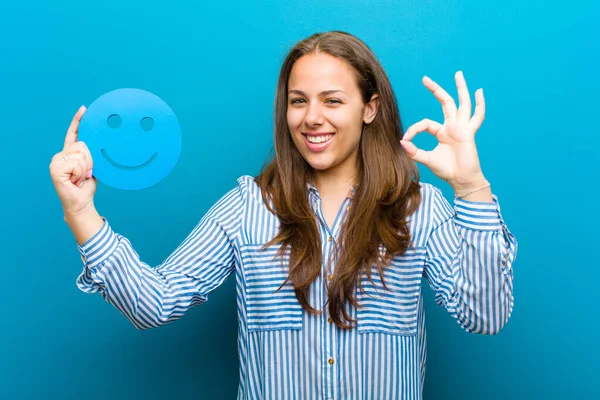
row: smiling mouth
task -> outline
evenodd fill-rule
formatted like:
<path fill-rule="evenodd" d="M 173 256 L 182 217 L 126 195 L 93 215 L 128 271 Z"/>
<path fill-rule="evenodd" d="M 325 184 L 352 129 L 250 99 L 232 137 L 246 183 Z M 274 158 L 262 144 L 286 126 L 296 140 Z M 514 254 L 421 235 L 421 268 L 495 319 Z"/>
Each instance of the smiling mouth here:
<path fill-rule="evenodd" d="M 133 166 L 129 166 L 120 164 L 116 162 L 111 158 L 108 155 L 105 149 L 102 149 L 101 152 L 102 154 L 109 163 L 114 166 L 120 169 L 129 170 L 133 170 L 142 168 L 148 165 L 156 158 L 157 154 L 158 153 L 155 153 L 145 162 L 139 165 Z"/>

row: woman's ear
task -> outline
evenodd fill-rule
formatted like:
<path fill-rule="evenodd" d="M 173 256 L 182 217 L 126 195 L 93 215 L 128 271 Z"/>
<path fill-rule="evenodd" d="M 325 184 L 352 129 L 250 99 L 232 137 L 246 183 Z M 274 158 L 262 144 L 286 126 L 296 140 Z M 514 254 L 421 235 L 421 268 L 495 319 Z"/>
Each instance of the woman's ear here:
<path fill-rule="evenodd" d="M 375 119 L 378 110 L 379 104 L 379 99 L 377 94 L 373 94 L 373 95 L 370 100 L 365 106 L 363 119 L 364 123 L 369 124 Z"/>

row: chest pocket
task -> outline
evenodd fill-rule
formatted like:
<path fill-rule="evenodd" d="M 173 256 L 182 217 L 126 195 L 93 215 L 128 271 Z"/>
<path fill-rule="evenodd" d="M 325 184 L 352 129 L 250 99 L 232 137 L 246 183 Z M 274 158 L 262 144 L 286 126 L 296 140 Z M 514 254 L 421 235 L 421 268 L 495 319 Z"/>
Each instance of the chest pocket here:
<path fill-rule="evenodd" d="M 302 329 L 303 310 L 295 295 L 293 285 L 288 281 L 283 287 L 279 288 L 287 277 L 288 271 L 289 255 L 285 254 L 282 265 L 282 259 L 275 256 L 280 246 L 272 246 L 262 250 L 260 244 L 252 244 L 241 247 L 241 255 L 244 271 L 246 303 L 246 318 L 249 331 L 279 330 L 288 329 Z"/>
<path fill-rule="evenodd" d="M 357 288 L 357 299 L 362 307 L 357 309 L 357 329 L 359 333 L 376 332 L 397 335 L 415 335 L 417 331 L 418 304 L 421 292 L 421 282 L 426 254 L 425 248 L 407 249 L 405 254 L 395 257 L 390 264 L 384 271 L 384 278 L 387 288 L 383 286 L 376 267 L 373 267 L 372 276 L 373 284 L 365 273 L 362 279 L 362 291 Z"/>

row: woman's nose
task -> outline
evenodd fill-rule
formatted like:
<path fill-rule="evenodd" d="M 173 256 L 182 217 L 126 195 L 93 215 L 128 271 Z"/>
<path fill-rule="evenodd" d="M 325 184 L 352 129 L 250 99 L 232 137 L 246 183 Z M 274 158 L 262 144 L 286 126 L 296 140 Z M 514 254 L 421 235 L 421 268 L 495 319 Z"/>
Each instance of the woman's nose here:
<path fill-rule="evenodd" d="M 323 124 L 324 119 L 320 108 L 318 105 L 313 103 L 313 104 L 309 105 L 308 108 L 305 118 L 305 122 L 307 126 L 317 126 Z"/>

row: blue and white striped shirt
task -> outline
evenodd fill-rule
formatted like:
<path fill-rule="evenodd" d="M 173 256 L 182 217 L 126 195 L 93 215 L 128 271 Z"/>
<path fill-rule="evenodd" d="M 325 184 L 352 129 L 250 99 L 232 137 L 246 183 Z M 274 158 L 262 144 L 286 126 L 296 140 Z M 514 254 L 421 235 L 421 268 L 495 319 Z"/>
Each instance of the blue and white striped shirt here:
<path fill-rule="evenodd" d="M 423 276 L 435 293 L 435 299 L 469 333 L 496 334 L 509 319 L 513 306 L 513 264 L 516 256 L 517 242 L 504 223 L 496 195 L 492 204 L 455 199 L 453 209 L 438 189 L 427 183 L 421 183 L 422 205 L 409 219 L 414 248 L 395 258 L 385 272 L 385 281 L 391 291 L 385 291 L 377 273 L 373 274 L 374 286 L 365 275 L 363 282 L 366 293 L 356 292 L 362 308 L 347 307 L 351 317 L 357 320 L 356 329 L 344 330 L 331 323 L 326 308 L 326 283 L 335 266 L 323 267 L 321 275 L 311 286 L 309 300 L 312 306 L 324 312 L 317 316 L 306 313 L 296 299 L 291 283 L 276 291 L 287 276 L 280 260 L 273 260 L 277 247 L 260 250 L 277 233 L 278 220 L 265 206 L 258 186 L 250 175 L 238 178 L 236 187 L 227 193 L 210 209 L 180 246 L 159 265 L 152 267 L 140 260 L 130 241 L 113 231 L 106 219 L 99 232 L 79 247 L 84 265 L 76 284 L 84 292 L 99 293 L 139 329 L 153 328 L 176 320 L 192 307 L 207 301 L 209 293 L 221 285 L 230 274 L 235 273 L 237 293 L 239 372 L 238 399 L 421 399 L 425 374 L 426 338 L 421 282 Z M 324 260 L 328 259 L 352 201 L 351 192 L 344 202 L 330 230 L 325 221 L 317 188 L 309 186 L 309 200 L 318 220 Z"/>

